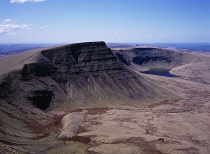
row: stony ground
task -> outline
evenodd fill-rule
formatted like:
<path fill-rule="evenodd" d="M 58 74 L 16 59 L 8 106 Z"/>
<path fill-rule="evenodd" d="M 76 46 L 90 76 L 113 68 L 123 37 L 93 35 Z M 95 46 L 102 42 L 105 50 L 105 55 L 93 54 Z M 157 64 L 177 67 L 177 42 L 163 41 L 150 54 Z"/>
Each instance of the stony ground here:
<path fill-rule="evenodd" d="M 82 153 L 95 154 L 99 153 L 106 154 L 136 154 L 140 153 L 145 154 L 175 154 L 208 154 L 210 150 L 210 86 L 208 85 L 185 80 L 180 78 L 173 78 L 153 76 L 150 75 L 150 78 L 154 78 L 160 82 L 167 89 L 179 96 L 177 99 L 167 100 L 157 103 L 151 104 L 147 107 L 141 108 L 130 107 L 126 106 L 120 107 L 94 108 L 85 110 L 77 110 L 69 112 L 55 111 L 52 112 L 58 115 L 48 119 L 42 119 L 35 121 L 32 119 L 26 122 L 30 127 L 34 129 L 35 138 L 38 140 L 43 140 L 46 138 L 50 138 L 56 146 L 52 146 L 49 148 L 40 147 L 34 151 L 41 152 L 43 148 L 44 153 L 58 154 L 67 153 Z M 16 152 L 12 146 L 10 147 L 1 146 L 2 151 Z M 58 137 L 62 135 L 62 130 L 68 130 L 73 132 L 67 132 L 72 137 Z M 65 121 L 63 120 L 66 115 L 69 119 L 69 124 L 65 125 Z M 77 115 L 81 116 L 77 121 Z M 31 148 L 29 146 L 26 150 Z"/>
<path fill-rule="evenodd" d="M 83 153 L 122 154 L 160 154 L 164 153 L 169 154 L 208 154 L 210 150 L 210 86 L 199 83 L 196 83 L 178 78 L 171 78 L 152 76 L 154 77 L 164 84 L 164 86 L 172 92 L 179 95 L 178 99 L 172 100 L 168 100 L 153 104 L 145 108 L 138 108 L 125 106 L 123 107 L 95 108 L 86 110 L 86 114 L 83 116 L 83 120 L 77 123 L 78 128 L 73 138 L 68 138 L 58 139 L 63 141 L 64 146 L 59 148 L 52 149 L 47 152 L 52 153 L 62 153 L 67 150 L 71 150 L 75 148 L 75 143 L 79 146 L 80 152 L 78 152 L 78 148 L 74 149 L 79 153 Z M 81 115 L 81 109 L 67 115 L 74 117 L 76 114 Z M 72 130 L 72 126 L 69 126 L 69 130 Z"/>

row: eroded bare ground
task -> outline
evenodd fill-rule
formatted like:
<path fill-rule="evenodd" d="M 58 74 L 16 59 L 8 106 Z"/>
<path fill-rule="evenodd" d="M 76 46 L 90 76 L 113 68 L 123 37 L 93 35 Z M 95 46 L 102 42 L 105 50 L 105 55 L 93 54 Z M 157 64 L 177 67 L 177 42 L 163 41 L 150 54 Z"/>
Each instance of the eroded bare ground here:
<path fill-rule="evenodd" d="M 169 100 L 151 105 L 147 108 L 142 109 L 131 107 L 125 107 L 95 108 L 86 110 L 81 122 L 76 122 L 72 119 L 74 124 L 79 126 L 72 137 L 57 138 L 57 140 L 62 141 L 64 145 L 47 151 L 50 153 L 61 153 L 69 151 L 73 151 L 77 153 L 84 153 L 95 154 L 99 153 L 110 154 L 110 153 L 117 154 L 141 154 L 164 154 L 162 153 L 171 154 L 208 154 L 210 150 L 210 86 L 183 80 L 178 78 L 170 78 L 153 76 L 157 79 L 162 82 L 165 87 L 175 93 L 179 94 L 180 98 L 175 100 Z M 75 114 L 81 115 L 82 110 L 77 110 L 72 113 Z M 72 112 L 64 114 L 71 116 Z M 71 125 L 68 130 L 72 130 Z M 62 133 L 62 129 L 57 129 Z"/>
<path fill-rule="evenodd" d="M 68 112 L 60 111 L 51 111 L 55 116 L 48 116 L 45 118 L 42 117 L 34 119 L 26 118 L 25 123 L 32 128 L 34 134 L 33 139 L 38 142 L 49 138 L 54 141 L 56 146 L 52 146 L 44 151 L 37 149 L 36 152 L 43 152 L 55 154 L 60 153 L 78 153 L 99 154 L 97 153 L 108 154 L 112 153 L 115 154 L 165 154 L 208 154 L 210 150 L 210 85 L 196 83 L 178 78 L 170 78 L 166 77 L 150 76 L 150 77 L 160 81 L 165 88 L 178 95 L 177 99 L 171 100 L 166 100 L 155 104 L 151 104 L 146 108 L 138 108 L 125 106 L 120 107 L 93 108 L 84 110 L 80 109 Z"/>
<path fill-rule="evenodd" d="M 52 116 L 42 117 L 34 119 L 26 118 L 25 123 L 32 128 L 34 134 L 33 139 L 38 142 L 47 139 L 56 145 L 49 148 L 37 148 L 34 152 L 40 152 L 56 154 L 71 153 L 79 153 L 96 154 L 100 153 L 105 154 L 142 154 L 209 154 L 210 148 L 210 85 L 196 83 L 178 78 L 173 78 L 153 76 L 148 76 L 160 81 L 164 87 L 179 96 L 177 99 L 171 100 L 167 100 L 157 103 L 151 104 L 146 108 L 138 108 L 125 106 L 120 107 L 93 108 L 84 110 L 82 109 L 66 112 L 62 111 L 52 111 Z"/>

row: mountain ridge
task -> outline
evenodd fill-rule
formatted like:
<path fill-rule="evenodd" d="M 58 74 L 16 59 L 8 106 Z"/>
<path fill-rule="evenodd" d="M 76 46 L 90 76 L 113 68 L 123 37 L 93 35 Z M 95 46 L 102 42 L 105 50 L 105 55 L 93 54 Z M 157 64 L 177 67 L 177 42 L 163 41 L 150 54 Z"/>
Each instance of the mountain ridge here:
<path fill-rule="evenodd" d="M 66 109 L 76 109 L 82 107 L 97 107 L 111 105 L 110 102 L 117 102 L 116 105 L 129 104 L 129 102 L 135 102 L 134 104 L 130 103 L 132 105 L 137 105 L 141 99 L 160 98 L 164 98 L 170 94 L 148 79 L 136 73 L 125 65 L 115 57 L 111 50 L 107 48 L 105 42 L 87 42 L 85 43 L 81 43 L 65 45 L 41 49 L 32 50 L 25 53 L 10 56 L 4 58 L 8 61 L 17 57 L 19 58 L 18 65 L 10 66 L 11 70 L 11 75 L 7 76 L 7 81 L 1 84 L 3 90 L 5 86 L 12 91 L 13 99 L 15 98 L 18 102 L 24 106 L 24 104 L 35 106 L 42 110 L 59 108 Z M 3 98 L 7 97 L 9 102 L 14 102 L 9 95 L 12 95 L 7 91 L 1 91 L 1 97 Z M 26 60 L 22 57 L 26 55 Z M 22 96 L 18 95 L 21 91 Z M 10 70 L 6 68 L 7 71 Z"/>

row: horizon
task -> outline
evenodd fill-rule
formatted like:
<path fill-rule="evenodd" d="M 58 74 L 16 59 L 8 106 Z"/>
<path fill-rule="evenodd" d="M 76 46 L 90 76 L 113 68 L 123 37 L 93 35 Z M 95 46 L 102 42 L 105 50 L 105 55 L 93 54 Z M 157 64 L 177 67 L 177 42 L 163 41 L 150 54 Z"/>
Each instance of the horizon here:
<path fill-rule="evenodd" d="M 0 42 L 1 45 L 10 44 L 27 44 L 25 45 L 29 44 L 28 45 L 32 44 L 37 45 L 35 44 L 39 45 L 38 44 L 42 45 L 47 44 L 71 44 L 78 43 L 93 42 L 103 42 L 113 44 L 152 44 L 150 45 L 155 44 L 153 45 L 158 44 L 210 44 L 210 42 L 113 42 L 97 41 L 86 41 L 82 42 L 25 42 L 11 43 L 7 42 L 9 43 L 3 43 L 5 42 L 2 43 Z"/>
<path fill-rule="evenodd" d="M 149 0 L 134 0 L 130 1 L 126 0 L 115 0 L 114 2 L 110 0 L 104 1 L 89 0 L 88 2 L 84 0 L 72 1 L 63 0 L 59 1 L 53 0 L 2 0 L 0 3 L 1 14 L 0 21 L 0 43 L 25 43 L 30 44 L 47 43 L 58 44 L 70 42 L 93 42 L 99 40 L 104 40 L 104 42 L 117 43 L 121 42 L 124 43 L 170 43 L 189 43 L 202 42 L 206 43 L 210 42 L 210 32 L 209 28 L 210 22 L 208 19 L 210 18 L 210 1 L 206 0 L 199 1 L 195 0 L 170 0 L 172 1 L 162 0 L 155 1 Z"/>

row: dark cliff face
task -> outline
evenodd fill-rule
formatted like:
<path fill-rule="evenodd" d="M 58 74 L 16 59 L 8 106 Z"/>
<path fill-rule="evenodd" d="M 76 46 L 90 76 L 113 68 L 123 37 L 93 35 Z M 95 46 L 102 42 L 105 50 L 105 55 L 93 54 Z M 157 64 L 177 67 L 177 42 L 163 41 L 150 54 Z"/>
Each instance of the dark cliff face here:
<path fill-rule="evenodd" d="M 104 42 L 90 42 L 86 43 L 72 44 L 41 51 L 38 56 L 37 62 L 25 64 L 21 71 L 15 79 L 18 84 L 14 86 L 11 80 L 10 86 L 13 92 L 7 95 L 7 101 L 14 103 L 14 98 L 20 104 L 30 104 L 42 110 L 59 108 L 60 109 L 74 109 L 84 107 L 96 107 L 114 105 L 126 105 L 140 99 L 144 99 L 156 97 L 162 97 L 165 93 L 160 90 L 157 86 L 150 81 L 138 75 L 129 69 L 113 55 L 112 51 L 108 48 L 106 46 Z M 12 94 L 13 99 L 9 98 Z"/>
<path fill-rule="evenodd" d="M 190 63 L 194 61 L 197 61 L 198 59 L 196 56 L 189 54 L 175 51 L 171 50 L 156 48 L 132 48 L 128 49 L 124 49 L 116 51 L 116 49 L 114 52 L 124 58 L 123 61 L 121 57 L 121 61 L 125 62 L 130 65 L 135 64 L 133 65 L 151 69 L 155 68 L 159 68 L 170 69 L 186 64 Z"/>
<path fill-rule="evenodd" d="M 102 72 L 110 70 L 119 70 L 123 68 L 123 67 L 118 61 L 117 63 L 117 58 L 112 54 L 111 50 L 107 48 L 104 42 L 98 42 L 96 43 L 94 42 L 92 43 L 74 44 L 59 48 L 54 48 L 56 49 L 42 51 L 42 54 L 48 59 L 50 63 L 58 69 L 60 73 L 67 75 L 81 74 Z"/>

